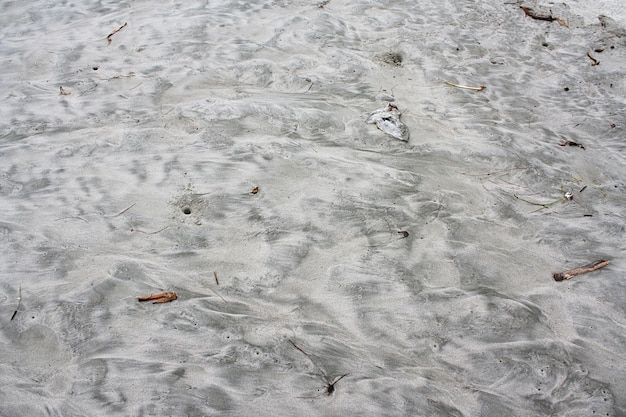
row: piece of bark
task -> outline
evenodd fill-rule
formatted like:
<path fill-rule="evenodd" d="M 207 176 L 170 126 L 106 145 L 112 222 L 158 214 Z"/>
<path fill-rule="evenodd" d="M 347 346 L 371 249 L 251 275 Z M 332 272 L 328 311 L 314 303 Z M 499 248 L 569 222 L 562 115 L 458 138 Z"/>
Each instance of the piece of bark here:
<path fill-rule="evenodd" d="M 138 300 L 139 302 L 150 301 L 154 300 L 153 304 L 157 304 L 169 302 L 177 299 L 177 294 L 174 292 L 162 292 L 164 293 L 154 294 L 149 296 L 143 297 L 139 297 Z"/>

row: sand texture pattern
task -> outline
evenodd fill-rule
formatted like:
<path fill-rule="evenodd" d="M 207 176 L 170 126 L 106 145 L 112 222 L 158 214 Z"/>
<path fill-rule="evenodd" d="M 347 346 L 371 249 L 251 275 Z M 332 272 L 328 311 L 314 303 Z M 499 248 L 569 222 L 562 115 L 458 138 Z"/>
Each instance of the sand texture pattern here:
<path fill-rule="evenodd" d="M 626 15 L 621 0 L 551 2 L 359 0 L 160 1 L 2 1 L 0 4 L 0 410 L 1 416 L 622 416 L 626 415 Z M 366 123 L 369 114 L 391 102 L 397 107 L 411 137 L 405 143 Z M 599 260 L 610 260 L 606 267 L 556 283 L 551 276 Z M 139 302 L 138 298 L 164 292 L 177 294 L 161 303 Z M 536 19 L 519 6 L 557 20 Z"/>

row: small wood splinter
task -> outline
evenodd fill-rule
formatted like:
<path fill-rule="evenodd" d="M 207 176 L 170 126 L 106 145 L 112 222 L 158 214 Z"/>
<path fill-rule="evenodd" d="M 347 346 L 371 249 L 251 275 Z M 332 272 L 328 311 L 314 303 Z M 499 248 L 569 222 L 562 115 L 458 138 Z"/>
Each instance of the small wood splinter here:
<path fill-rule="evenodd" d="M 447 81 L 445 81 L 445 85 L 446 83 L 447 85 L 459 88 L 464 89 L 476 91 L 481 91 L 487 88 L 483 85 L 476 87 L 470 86 L 466 86 L 457 84 Z"/>
<path fill-rule="evenodd" d="M 598 260 L 589 264 L 573 269 L 553 274 L 554 281 L 561 281 L 570 279 L 575 276 L 594 271 L 606 266 L 611 262 L 608 260 Z"/>
<path fill-rule="evenodd" d="M 112 40 L 112 36 L 127 26 L 127 23 L 124 23 L 123 25 L 115 29 L 107 36 L 107 40 L 108 44 L 111 44 Z"/>
<path fill-rule="evenodd" d="M 593 57 L 589 51 L 587 54 L 587 55 L 592 61 L 591 66 L 596 66 L 600 64 L 600 61 Z"/>
<path fill-rule="evenodd" d="M 139 297 L 137 301 L 142 302 L 154 300 L 153 304 L 158 304 L 163 303 L 170 302 L 177 299 L 177 294 L 174 292 L 162 292 L 164 293 L 154 294 L 149 296 L 143 297 Z"/>

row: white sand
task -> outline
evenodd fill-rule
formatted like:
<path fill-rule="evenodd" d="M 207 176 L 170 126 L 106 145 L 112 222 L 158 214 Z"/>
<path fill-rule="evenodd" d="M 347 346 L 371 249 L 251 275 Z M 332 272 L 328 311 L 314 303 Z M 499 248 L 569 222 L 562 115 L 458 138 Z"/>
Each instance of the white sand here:
<path fill-rule="evenodd" d="M 622 0 L 525 3 L 564 19 L 570 27 L 526 17 L 515 2 L 489 1 L 227 1 L 58 2 L 6 1 L 0 5 L 0 316 L 0 416 L 140 416 L 144 415 L 303 416 L 626 416 L 626 286 L 625 241 L 626 13 Z M 412 135 L 406 144 L 365 123 L 368 114 L 393 99 Z M 556 283 L 551 274 L 598 259 L 611 259 L 608 268 Z M 136 297 L 175 290 L 178 300 L 158 305 L 139 303 Z M 487 88 L 481 92 L 446 86 L 444 81 Z M 530 204 L 559 201 L 568 190 L 575 198 L 544 207 Z M 324 385 L 345 373 L 329 397 Z M 567 139 L 586 147 L 557 146 Z M 107 34 L 126 22 L 125 26 L 107 42 Z M 588 52 L 601 63 L 593 67 Z"/>

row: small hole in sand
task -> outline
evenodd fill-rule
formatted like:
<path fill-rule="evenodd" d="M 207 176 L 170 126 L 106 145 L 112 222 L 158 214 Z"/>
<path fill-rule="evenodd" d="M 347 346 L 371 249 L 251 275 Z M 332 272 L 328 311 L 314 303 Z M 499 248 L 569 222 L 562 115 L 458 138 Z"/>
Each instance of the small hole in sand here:
<path fill-rule="evenodd" d="M 185 215 L 187 215 L 191 214 L 191 209 L 188 207 L 184 207 L 186 208 L 182 208 L 184 209 L 182 210 Z"/>

